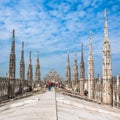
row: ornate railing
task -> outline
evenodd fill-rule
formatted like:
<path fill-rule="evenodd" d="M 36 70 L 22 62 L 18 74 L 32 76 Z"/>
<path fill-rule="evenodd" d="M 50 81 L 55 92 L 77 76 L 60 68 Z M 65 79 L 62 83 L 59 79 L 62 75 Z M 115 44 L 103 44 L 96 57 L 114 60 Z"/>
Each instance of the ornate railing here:
<path fill-rule="evenodd" d="M 24 93 L 32 91 L 32 83 L 29 82 L 31 81 L 25 80 L 18 80 L 20 79 L 11 80 L 13 83 L 14 81 L 13 85 L 11 85 L 10 80 L 8 78 L 0 78 L 0 103 L 8 99 L 16 97 L 16 96 L 24 94 Z"/>
<path fill-rule="evenodd" d="M 111 94 L 111 98 L 112 104 L 111 104 L 112 106 L 120 108 L 120 76 L 115 76 L 117 77 L 112 77 L 111 84 L 110 82 L 111 86 L 110 84 Z M 103 102 L 103 79 L 101 78 L 97 78 L 93 80 L 92 85 L 93 89 L 92 87 L 93 95 L 92 101 L 93 100 L 97 102 L 102 104 Z M 88 99 L 90 97 L 88 97 L 90 93 L 89 92 L 88 88 L 90 83 L 92 82 L 90 80 L 89 82 L 86 78 L 85 80 L 81 81 L 83 80 L 78 81 L 77 85 L 75 85 L 73 84 L 74 82 L 73 80 L 71 84 L 72 84 L 72 85 L 71 89 L 72 93 L 74 92 L 76 94 L 81 96 L 81 92 L 82 93 L 80 90 L 82 89 L 79 87 L 82 87 L 84 88 L 83 90 L 83 94 L 82 96 Z M 83 83 L 84 83 L 84 87 L 83 87 Z M 75 88 L 78 87 L 77 89 Z"/>

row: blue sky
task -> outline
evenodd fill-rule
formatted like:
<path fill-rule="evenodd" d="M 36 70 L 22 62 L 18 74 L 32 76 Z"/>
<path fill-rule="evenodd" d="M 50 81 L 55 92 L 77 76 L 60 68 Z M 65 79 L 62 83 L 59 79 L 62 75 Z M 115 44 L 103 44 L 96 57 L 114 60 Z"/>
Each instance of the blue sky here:
<path fill-rule="evenodd" d="M 0 0 L 0 50 L 1 48 L 0 55 L 0 76 L 6 76 L 6 72 L 8 72 L 9 61 L 9 57 L 11 45 L 12 35 L 12 29 L 15 28 L 16 44 L 16 76 L 19 77 L 19 65 L 21 54 L 21 44 L 24 40 L 25 48 L 25 57 L 26 73 L 28 65 L 29 57 L 29 51 L 32 50 L 33 75 L 35 75 L 35 67 L 36 63 L 37 51 L 41 52 L 40 53 L 41 74 L 43 78 L 52 68 L 53 68 L 65 78 L 65 71 L 67 55 L 67 49 L 69 50 L 70 54 L 71 70 L 71 74 L 73 74 L 74 56 L 74 52 L 78 52 L 77 53 L 78 66 L 80 66 L 80 45 L 83 41 L 84 47 L 84 54 L 86 78 L 87 76 L 87 69 L 89 45 L 89 31 L 93 31 L 93 51 L 95 67 L 95 77 L 99 72 L 102 76 L 102 48 L 104 37 L 104 21 L 103 17 L 105 7 L 107 10 L 108 19 L 109 35 L 109 40 L 111 45 L 112 57 L 112 71 L 113 75 L 120 75 L 120 31 L 120 0 Z"/>

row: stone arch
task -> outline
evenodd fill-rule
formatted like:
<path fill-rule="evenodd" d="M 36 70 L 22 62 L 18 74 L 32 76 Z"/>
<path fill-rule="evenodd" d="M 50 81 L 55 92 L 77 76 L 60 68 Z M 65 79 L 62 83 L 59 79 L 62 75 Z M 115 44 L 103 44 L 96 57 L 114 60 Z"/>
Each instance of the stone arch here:
<path fill-rule="evenodd" d="M 63 82 L 63 78 L 53 69 L 43 78 L 45 79 L 43 79 L 46 84 L 49 80 L 51 82 L 55 82 L 62 83 Z"/>

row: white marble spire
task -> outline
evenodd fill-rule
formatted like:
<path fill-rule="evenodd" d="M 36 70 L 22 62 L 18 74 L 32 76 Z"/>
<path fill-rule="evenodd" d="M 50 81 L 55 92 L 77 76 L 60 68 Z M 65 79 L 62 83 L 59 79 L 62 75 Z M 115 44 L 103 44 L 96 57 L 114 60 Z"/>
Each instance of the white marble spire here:
<path fill-rule="evenodd" d="M 16 60 L 15 47 L 15 31 L 13 28 L 12 35 L 12 40 L 11 49 L 9 61 L 9 89 L 8 90 L 9 98 L 13 98 L 14 96 L 14 89 L 15 85 L 14 87 L 16 72 Z"/>
<path fill-rule="evenodd" d="M 80 68 L 80 95 L 84 95 L 84 87 L 85 75 L 85 71 L 84 60 L 83 47 L 83 42 L 81 45 L 81 55 Z"/>
<path fill-rule="evenodd" d="M 108 38 L 108 28 L 107 21 L 106 8 L 104 11 L 104 41 L 103 45 L 102 58 L 102 62 L 103 78 L 103 103 L 106 104 L 111 104 L 112 102 L 112 90 L 111 86 L 112 82 L 112 66 L 111 53 L 110 46 Z"/>
<path fill-rule="evenodd" d="M 104 13 L 104 42 L 107 41 L 108 41 L 108 30 L 107 17 L 107 12 L 105 8 Z"/>
<path fill-rule="evenodd" d="M 77 89 L 78 89 L 78 70 L 77 57 L 77 53 L 75 52 L 74 67 L 74 72 L 73 70 L 74 76 L 73 80 L 74 82 L 74 88 Z"/>
<path fill-rule="evenodd" d="M 22 47 L 21 54 L 20 67 L 20 79 L 23 80 L 25 79 L 25 68 L 24 55 L 24 42 L 22 42 Z"/>
<path fill-rule="evenodd" d="M 89 99 L 93 99 L 94 98 L 93 94 L 94 88 L 94 62 L 92 50 L 92 33 L 90 30 L 90 37 L 89 50 L 88 63 L 88 97 Z"/>
<path fill-rule="evenodd" d="M 70 63 L 69 52 L 68 50 L 67 59 L 66 72 L 66 84 L 68 84 L 68 87 L 71 87 L 71 74 Z"/>
<path fill-rule="evenodd" d="M 31 54 L 31 50 L 29 53 L 29 64 L 28 68 L 27 79 L 31 81 L 32 79 L 33 81 L 33 76 L 32 67 L 32 63 Z"/>
<path fill-rule="evenodd" d="M 37 51 L 37 58 L 36 63 L 37 61 L 36 66 L 35 79 L 37 81 L 41 80 L 40 79 L 40 69 L 39 56 L 39 51 Z"/>

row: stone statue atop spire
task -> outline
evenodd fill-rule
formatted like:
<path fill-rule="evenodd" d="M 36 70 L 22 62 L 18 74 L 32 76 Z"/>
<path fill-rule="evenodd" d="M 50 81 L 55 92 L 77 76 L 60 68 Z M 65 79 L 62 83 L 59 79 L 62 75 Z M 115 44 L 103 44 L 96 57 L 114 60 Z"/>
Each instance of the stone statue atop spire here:
<path fill-rule="evenodd" d="M 102 58 L 102 62 L 103 78 L 103 103 L 106 104 L 112 104 L 112 90 L 111 86 L 112 82 L 112 66 L 111 53 L 110 46 L 108 38 L 108 32 L 107 17 L 107 13 L 105 8 L 104 13 L 104 41 L 103 45 Z"/>
<path fill-rule="evenodd" d="M 93 99 L 94 97 L 93 90 L 94 92 L 94 61 L 92 51 L 92 33 L 90 30 L 90 39 L 89 50 L 88 63 L 88 97 L 89 99 Z"/>

